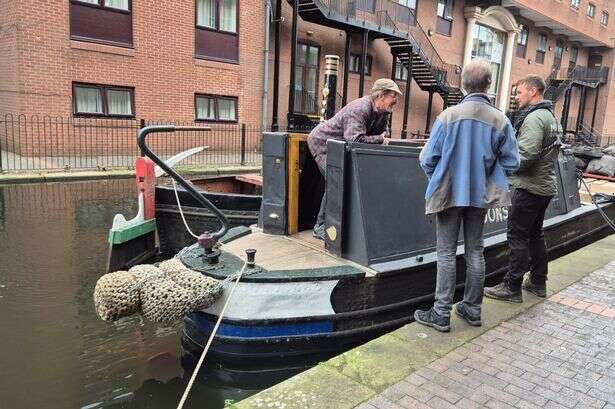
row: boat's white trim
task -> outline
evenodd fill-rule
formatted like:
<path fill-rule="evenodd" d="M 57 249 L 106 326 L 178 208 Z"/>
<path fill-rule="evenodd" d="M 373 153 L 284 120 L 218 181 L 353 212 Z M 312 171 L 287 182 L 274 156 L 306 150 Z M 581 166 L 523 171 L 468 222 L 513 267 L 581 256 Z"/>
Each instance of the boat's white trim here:
<path fill-rule="evenodd" d="M 332 291 L 339 280 L 330 280 L 328 281 L 319 281 L 275 283 L 240 282 L 230 303 L 225 314 L 225 319 L 236 320 L 295 318 L 310 316 L 327 315 L 335 314 L 330 300 Z M 203 311 L 210 314 L 218 315 L 227 299 L 228 291 L 224 291 L 222 296 L 211 306 Z M 233 284 L 227 283 L 227 287 Z"/>

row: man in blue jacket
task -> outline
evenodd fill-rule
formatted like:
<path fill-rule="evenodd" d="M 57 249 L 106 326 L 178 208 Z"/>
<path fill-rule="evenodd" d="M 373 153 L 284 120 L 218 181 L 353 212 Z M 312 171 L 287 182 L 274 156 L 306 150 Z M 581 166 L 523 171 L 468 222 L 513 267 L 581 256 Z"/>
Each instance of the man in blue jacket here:
<path fill-rule="evenodd" d="M 466 270 L 464 299 L 456 306 L 455 313 L 473 326 L 482 326 L 481 310 L 485 272 L 485 264 L 483 252 L 483 231 L 486 209 L 510 205 L 510 201 L 507 176 L 513 173 L 519 166 L 519 154 L 514 129 L 505 115 L 491 104 L 487 92 L 492 80 L 491 67 L 487 61 L 475 60 L 467 64 L 462 73 L 463 87 L 468 94 L 459 105 L 448 108 L 440 114 L 433 125 L 429 140 L 420 155 L 420 162 L 429 180 L 425 197 L 427 214 L 435 214 L 437 227 L 437 272 L 435 302 L 432 309 L 415 311 L 414 318 L 418 322 L 444 332 L 450 331 L 450 316 L 456 282 L 456 261 L 457 241 L 460 227 L 463 223 Z"/>

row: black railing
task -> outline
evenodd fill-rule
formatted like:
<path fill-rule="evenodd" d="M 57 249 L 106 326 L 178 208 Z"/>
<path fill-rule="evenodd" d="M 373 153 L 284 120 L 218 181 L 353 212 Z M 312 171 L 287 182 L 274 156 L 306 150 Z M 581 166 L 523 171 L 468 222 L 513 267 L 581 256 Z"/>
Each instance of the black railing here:
<path fill-rule="evenodd" d="M 433 75 L 445 87 L 452 87 L 459 88 L 461 84 L 461 71 L 458 66 L 444 62 L 431 41 L 427 33 L 417 20 L 415 11 L 393 0 L 374 0 L 375 4 L 372 11 L 365 7 L 358 7 L 357 0 L 312 0 L 317 4 L 326 9 L 330 18 L 337 14 L 338 18 L 366 28 L 381 31 L 387 31 L 392 35 L 400 38 L 405 38 L 413 45 L 413 51 L 417 54 L 429 65 Z"/>
<path fill-rule="evenodd" d="M 125 169 L 133 167 L 135 157 L 140 154 L 136 141 L 137 132 L 142 126 L 169 124 L 180 126 L 189 126 L 202 125 L 192 121 L 132 120 L 13 115 L 0 116 L 0 172 L 11 172 L 51 170 L 66 170 Z M 181 151 L 198 146 L 209 146 L 207 150 L 189 157 L 181 165 L 204 167 L 209 166 L 257 165 L 261 163 L 261 127 L 242 124 L 216 124 L 206 124 L 213 129 L 209 132 L 177 132 L 173 134 L 153 135 L 149 144 L 165 159 Z"/>
<path fill-rule="evenodd" d="M 555 69 L 547 79 L 568 80 L 572 80 L 592 82 L 595 81 L 606 82 L 608 78 L 609 67 L 594 67 L 590 68 L 578 65 L 575 65 L 564 68 Z"/>

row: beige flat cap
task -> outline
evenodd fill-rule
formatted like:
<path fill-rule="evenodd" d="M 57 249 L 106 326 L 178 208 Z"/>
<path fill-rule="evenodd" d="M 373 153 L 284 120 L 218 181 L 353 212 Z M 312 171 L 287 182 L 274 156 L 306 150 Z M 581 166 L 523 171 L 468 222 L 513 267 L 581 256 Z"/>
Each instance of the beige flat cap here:
<path fill-rule="evenodd" d="M 385 90 L 386 91 L 393 91 L 401 95 L 402 95 L 402 93 L 399 88 L 398 86 L 393 80 L 385 78 L 381 78 L 381 79 L 376 80 L 373 85 L 371 91 L 373 93 L 379 91 Z"/>

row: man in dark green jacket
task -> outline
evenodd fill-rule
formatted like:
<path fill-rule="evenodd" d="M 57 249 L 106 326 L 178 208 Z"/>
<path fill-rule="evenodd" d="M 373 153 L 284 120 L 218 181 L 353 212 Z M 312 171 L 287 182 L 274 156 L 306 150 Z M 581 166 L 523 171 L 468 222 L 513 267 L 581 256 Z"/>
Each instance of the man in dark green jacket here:
<path fill-rule="evenodd" d="M 486 297 L 513 302 L 522 302 L 522 287 L 540 297 L 546 297 L 546 286 L 548 261 L 543 231 L 543 224 L 545 212 L 552 198 L 557 192 L 555 169 L 555 163 L 559 150 L 561 128 L 553 113 L 552 101 L 544 100 L 543 96 L 546 85 L 541 77 L 530 75 L 518 82 L 516 99 L 521 110 L 517 116 L 514 125 L 517 131 L 517 139 L 520 157 L 520 167 L 509 179 L 511 185 L 514 189 L 511 200 L 512 204 L 509 210 L 507 232 L 507 237 L 510 249 L 509 267 L 502 283 L 492 287 L 485 287 L 484 292 Z M 529 275 L 522 284 L 523 276 L 529 271 Z"/>

